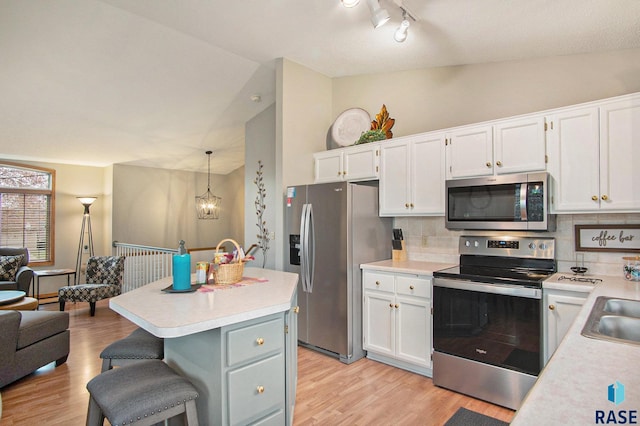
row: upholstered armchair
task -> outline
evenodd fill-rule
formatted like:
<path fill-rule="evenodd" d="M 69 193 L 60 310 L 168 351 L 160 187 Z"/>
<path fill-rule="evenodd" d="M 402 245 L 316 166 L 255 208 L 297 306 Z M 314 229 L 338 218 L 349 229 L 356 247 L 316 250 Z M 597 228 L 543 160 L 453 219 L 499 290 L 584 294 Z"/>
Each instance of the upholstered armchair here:
<path fill-rule="evenodd" d="M 86 284 L 83 284 L 61 287 L 58 292 L 60 311 L 64 311 L 65 306 L 65 302 L 88 302 L 90 305 L 90 315 L 95 316 L 95 303 L 99 300 L 116 296 L 120 294 L 122 285 L 124 270 L 124 256 L 96 256 L 88 258 L 86 270 Z"/>
<path fill-rule="evenodd" d="M 33 270 L 27 266 L 29 262 L 29 253 L 27 248 L 14 248 L 2 247 L 0 250 L 0 290 L 18 290 L 23 291 L 28 295 L 33 275 Z"/>

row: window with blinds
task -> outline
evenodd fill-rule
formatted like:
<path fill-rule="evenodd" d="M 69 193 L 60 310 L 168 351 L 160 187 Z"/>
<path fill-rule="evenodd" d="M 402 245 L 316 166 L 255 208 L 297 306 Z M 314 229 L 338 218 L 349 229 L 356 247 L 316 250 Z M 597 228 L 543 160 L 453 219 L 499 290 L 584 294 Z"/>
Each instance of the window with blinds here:
<path fill-rule="evenodd" d="M 26 247 L 29 251 L 30 263 L 53 263 L 53 235 L 54 187 L 55 171 L 46 169 L 23 166 L 12 164 L 0 164 L 0 247 Z"/>

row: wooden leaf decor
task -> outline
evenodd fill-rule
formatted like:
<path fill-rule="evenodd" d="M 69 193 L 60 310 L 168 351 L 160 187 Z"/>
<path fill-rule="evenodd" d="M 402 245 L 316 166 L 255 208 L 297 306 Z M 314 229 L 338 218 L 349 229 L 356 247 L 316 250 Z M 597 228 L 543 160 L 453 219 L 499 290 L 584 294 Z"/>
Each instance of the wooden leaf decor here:
<path fill-rule="evenodd" d="M 380 112 L 376 115 L 375 120 L 371 122 L 371 130 L 377 130 L 379 129 L 385 133 L 386 139 L 390 139 L 394 136 L 391 130 L 395 122 L 395 119 L 389 117 L 385 104 L 383 104 Z"/>

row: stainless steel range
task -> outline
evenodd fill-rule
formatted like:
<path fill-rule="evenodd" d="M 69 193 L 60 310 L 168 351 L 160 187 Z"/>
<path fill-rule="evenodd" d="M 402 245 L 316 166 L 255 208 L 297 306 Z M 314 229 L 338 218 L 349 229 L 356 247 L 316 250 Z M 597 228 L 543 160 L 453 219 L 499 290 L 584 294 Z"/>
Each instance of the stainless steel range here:
<path fill-rule="evenodd" d="M 516 410 L 540 373 L 542 362 L 542 282 L 556 271 L 554 238 L 495 236 L 461 236 L 460 241 L 460 266 L 434 272 L 433 307 L 433 380 L 434 384 Z"/>

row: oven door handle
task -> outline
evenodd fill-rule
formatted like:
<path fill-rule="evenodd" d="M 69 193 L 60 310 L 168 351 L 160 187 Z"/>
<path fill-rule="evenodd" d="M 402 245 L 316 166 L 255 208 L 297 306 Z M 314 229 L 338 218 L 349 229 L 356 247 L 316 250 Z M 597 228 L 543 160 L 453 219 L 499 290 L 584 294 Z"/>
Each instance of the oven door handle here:
<path fill-rule="evenodd" d="M 497 294 L 535 299 L 542 299 L 542 293 L 541 289 L 520 286 L 498 285 L 468 281 L 440 278 L 434 278 L 434 286 L 479 292 Z"/>

